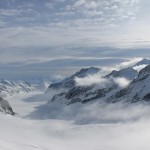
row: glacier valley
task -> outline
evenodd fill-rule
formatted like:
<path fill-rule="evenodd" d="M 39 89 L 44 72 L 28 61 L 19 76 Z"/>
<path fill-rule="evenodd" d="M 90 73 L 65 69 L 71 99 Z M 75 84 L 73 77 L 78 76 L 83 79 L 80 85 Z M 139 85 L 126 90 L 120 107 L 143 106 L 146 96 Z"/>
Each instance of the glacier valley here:
<path fill-rule="evenodd" d="M 29 83 L 21 81 L 22 82 L 15 82 L 4 80 L 0 82 L 1 99 L 0 100 L 0 134 L 1 132 L 0 141 L 0 149 L 5 150 L 82 150 L 149 150 L 150 148 L 149 140 L 150 136 L 150 86 L 150 59 L 143 59 L 134 63 L 127 63 L 127 62 L 117 66 L 115 70 L 109 68 L 109 71 L 104 68 L 91 67 L 82 69 L 71 76 L 64 79 L 58 82 L 52 82 L 45 90 L 41 90 L 35 86 Z M 13 113 L 9 110 L 12 109 Z"/>

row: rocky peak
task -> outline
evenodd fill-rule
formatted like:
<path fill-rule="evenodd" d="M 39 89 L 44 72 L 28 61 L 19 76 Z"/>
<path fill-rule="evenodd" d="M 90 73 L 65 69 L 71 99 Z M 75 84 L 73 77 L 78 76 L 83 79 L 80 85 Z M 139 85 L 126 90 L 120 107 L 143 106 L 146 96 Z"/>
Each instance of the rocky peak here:
<path fill-rule="evenodd" d="M 87 75 L 91 75 L 99 72 L 100 70 L 100 68 L 92 67 L 88 68 L 84 68 L 77 72 L 73 75 L 70 77 L 74 77 L 72 78 L 77 77 L 83 78 L 86 77 Z"/>
<path fill-rule="evenodd" d="M 150 65 L 147 66 L 139 72 L 139 74 L 137 80 L 141 80 L 145 79 L 150 76 Z"/>
<path fill-rule="evenodd" d="M 91 68 L 86 68 L 82 69 L 71 76 L 67 78 L 60 82 L 51 84 L 48 89 L 49 91 L 49 89 L 53 89 L 68 88 L 73 88 L 75 85 L 75 80 L 74 82 L 75 77 L 83 78 L 89 75 L 92 75 L 97 73 L 102 69 L 94 67 L 89 67 Z"/>

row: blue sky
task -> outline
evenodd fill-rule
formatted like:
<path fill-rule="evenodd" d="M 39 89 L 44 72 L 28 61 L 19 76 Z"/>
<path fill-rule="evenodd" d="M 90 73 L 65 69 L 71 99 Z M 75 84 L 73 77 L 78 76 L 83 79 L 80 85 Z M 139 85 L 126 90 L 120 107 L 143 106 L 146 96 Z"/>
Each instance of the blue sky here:
<path fill-rule="evenodd" d="M 68 60 L 68 63 L 73 63 L 78 57 L 78 63 L 80 59 L 81 66 L 86 66 L 85 60 L 91 62 L 92 65 L 95 60 L 100 60 L 106 58 L 123 60 L 127 58 L 136 57 L 150 57 L 149 51 L 150 43 L 150 19 L 149 14 L 150 0 L 0 0 L 0 61 L 1 65 L 6 67 L 11 65 L 16 68 L 16 64 L 20 66 L 35 64 L 37 65 L 45 63 L 45 69 L 46 71 L 48 62 L 56 62 L 57 60 L 61 61 L 61 67 L 63 62 Z M 50 67 L 53 68 L 57 66 L 55 65 Z M 67 66 L 65 62 L 63 66 Z"/>

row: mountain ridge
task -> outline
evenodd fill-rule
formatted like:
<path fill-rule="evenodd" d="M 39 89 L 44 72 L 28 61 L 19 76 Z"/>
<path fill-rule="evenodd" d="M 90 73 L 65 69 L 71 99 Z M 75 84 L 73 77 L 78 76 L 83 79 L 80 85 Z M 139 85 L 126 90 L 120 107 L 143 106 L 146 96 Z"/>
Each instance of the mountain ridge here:
<path fill-rule="evenodd" d="M 121 101 L 132 102 L 137 102 L 143 100 L 149 99 L 150 97 L 150 91 L 148 91 L 149 88 L 148 83 L 150 83 L 150 65 L 148 65 L 139 72 L 139 73 L 131 67 L 126 68 L 118 71 L 115 70 L 108 74 L 109 75 L 104 76 L 110 83 L 104 87 L 99 87 L 97 83 L 97 85 L 85 86 L 76 86 L 76 84 L 75 84 L 67 90 L 54 95 L 52 99 L 48 101 L 50 102 L 49 103 L 53 102 L 70 105 L 78 102 L 81 103 L 85 103 L 96 100 L 102 101 L 108 103 L 112 103 Z M 125 79 L 123 78 L 132 80 L 131 81 L 127 87 L 123 88 L 119 87 L 115 81 L 117 79 Z M 150 62 L 150 60 L 144 58 L 142 62 L 142 60 L 139 62 L 135 64 L 137 65 L 142 64 L 146 62 Z M 142 88 L 145 89 L 145 87 L 147 88 L 147 92 L 143 92 Z M 142 91 L 142 96 L 139 96 L 141 95 L 137 93 Z M 73 76 L 77 75 L 75 73 Z"/>

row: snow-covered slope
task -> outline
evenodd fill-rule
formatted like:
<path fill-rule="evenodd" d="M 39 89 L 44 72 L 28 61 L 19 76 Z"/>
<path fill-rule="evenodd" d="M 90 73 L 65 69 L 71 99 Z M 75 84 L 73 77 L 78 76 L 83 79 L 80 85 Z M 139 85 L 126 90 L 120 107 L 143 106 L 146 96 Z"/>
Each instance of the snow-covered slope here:
<path fill-rule="evenodd" d="M 101 70 L 100 68 L 92 67 L 90 68 L 82 69 L 78 72 L 77 72 L 71 76 L 67 78 L 62 81 L 57 83 L 53 83 L 48 87 L 47 92 L 51 92 L 53 90 L 57 90 L 58 94 L 59 93 L 63 91 L 65 91 L 74 87 L 76 83 L 75 84 L 75 79 L 76 77 L 83 78 L 89 75 L 93 75 L 97 73 Z"/>
<path fill-rule="evenodd" d="M 121 77 L 125 78 L 129 80 L 133 80 L 136 76 L 137 78 L 138 72 L 131 67 L 128 67 L 130 68 L 126 68 L 118 71 L 115 70 L 110 73 L 111 74 L 106 75 L 107 78 L 112 77 L 116 78 L 117 77 Z"/>
<path fill-rule="evenodd" d="M 109 81 L 107 85 L 104 87 L 98 85 L 84 86 L 77 86 L 74 83 L 73 87 L 64 92 L 59 95 L 55 95 L 52 101 L 47 104 L 47 100 L 49 100 L 49 93 L 44 94 L 40 93 L 33 94 L 26 92 L 28 95 L 21 94 L 10 96 L 9 98 L 15 111 L 21 113 L 20 117 L 13 117 L 10 115 L 0 115 L 1 124 L 0 125 L 0 149 L 5 150 L 72 150 L 121 150 L 149 150 L 150 146 L 149 141 L 150 135 L 148 134 L 150 130 L 150 111 L 149 107 L 150 103 L 138 103 L 135 105 L 131 105 L 131 102 L 144 101 L 150 101 L 150 85 L 149 87 L 150 79 L 150 65 L 140 71 L 139 74 L 132 69 L 121 70 L 105 77 L 105 80 Z M 116 81 L 114 80 L 124 78 L 134 80 L 125 88 L 119 87 Z M 0 104 L 2 109 L 10 112 L 11 108 L 6 100 L 0 98 Z M 128 102 L 130 103 L 111 103 L 119 101 Z M 60 105 L 60 103 L 64 104 L 66 105 Z M 118 81 L 122 83 L 122 80 Z M 106 103 L 101 103 L 100 101 L 104 102 Z M 81 103 L 87 103 L 84 105 Z"/>
<path fill-rule="evenodd" d="M 15 80 L 15 82 L 6 80 L 0 80 L 0 96 L 2 97 L 11 96 L 15 94 L 23 93 L 27 93 L 35 91 L 35 87 L 30 84 L 31 83 L 20 81 L 16 82 Z"/>
<path fill-rule="evenodd" d="M 129 80 L 133 80 L 138 74 L 139 73 L 132 68 L 128 68 L 118 71 L 113 71 L 109 74 L 104 77 L 103 77 L 106 83 L 105 86 L 96 85 L 86 86 L 76 86 L 75 81 L 71 78 L 74 84 L 72 84 L 68 90 L 54 95 L 54 97 L 48 102 L 54 102 L 64 104 L 68 104 L 66 105 L 72 104 L 77 102 L 86 103 L 90 101 L 94 101 L 94 100 L 107 98 L 114 94 L 114 93 L 119 91 L 121 89 L 118 85 L 117 82 L 123 79 Z M 61 88 L 61 84 L 58 85 L 57 83 L 58 88 L 60 86 Z M 63 82 L 60 83 L 64 83 L 64 80 Z M 86 75 L 88 75 L 87 72 Z M 84 77 L 86 76 L 81 76 Z M 74 78 L 74 75 L 73 76 Z"/>
<path fill-rule="evenodd" d="M 134 66 L 146 65 L 150 65 L 150 59 L 146 58 L 143 59 L 135 64 Z"/>
<path fill-rule="evenodd" d="M 104 77 L 106 81 L 105 86 L 100 86 L 100 82 L 96 85 L 86 86 L 78 86 L 76 85 L 74 80 L 73 79 L 74 75 L 70 78 L 68 78 L 66 82 L 61 82 L 58 84 L 56 84 L 58 88 L 62 87 L 62 83 L 64 86 L 65 84 L 63 83 L 74 83 L 69 86 L 68 90 L 55 94 L 54 97 L 48 102 L 50 103 L 54 102 L 57 103 L 70 105 L 78 102 L 81 103 L 86 103 L 88 102 L 97 100 L 105 102 L 117 102 L 119 101 L 134 102 L 142 100 L 146 100 L 146 101 L 150 100 L 150 90 L 149 92 L 150 86 L 149 87 L 150 79 L 150 65 L 148 65 L 148 66 L 141 70 L 139 73 L 131 67 L 127 68 L 117 71 L 113 71 L 109 74 Z M 146 59 L 143 59 L 143 60 L 136 64 L 137 65 L 143 65 L 143 63 L 146 63 L 150 61 Z M 123 84 L 125 84 L 123 83 L 127 81 L 128 81 L 132 82 L 126 87 L 122 87 L 118 85 Z M 81 79 L 85 77 L 85 75 L 80 77 L 82 78 Z M 72 79 L 70 80 L 68 80 L 68 79 Z"/>
<path fill-rule="evenodd" d="M 5 113 L 3 114 L 8 114 L 15 115 L 14 111 L 13 110 L 8 101 L 2 98 L 0 98 L 0 112 Z"/>
<path fill-rule="evenodd" d="M 128 150 L 149 150 L 150 146 L 149 141 L 150 135 L 148 134 L 150 130 L 150 115 L 149 117 L 150 112 L 149 105 L 130 105 L 123 104 L 122 107 L 117 104 L 108 104 L 104 105 L 88 103 L 85 105 L 78 104 L 66 106 L 63 110 L 61 105 L 56 109 L 53 104 L 49 107 L 43 107 L 43 110 L 39 110 L 39 115 L 37 112 L 37 106 L 46 103 L 47 97 L 45 98 L 38 94 L 33 96 L 21 99 L 20 97 L 13 98 L 9 101 L 15 102 L 17 112 L 21 111 L 23 113 L 23 117 L 13 117 L 9 115 L 4 116 L 0 114 L 0 121 L 1 119 L 0 128 L 0 149 L 5 150 L 72 150 Z M 35 110 L 36 115 L 36 119 L 30 114 Z M 43 119 L 39 116 L 43 114 Z M 24 115 L 28 115 L 28 117 L 24 117 Z M 71 120 L 63 120 L 67 118 Z M 145 119 L 142 122 L 141 119 Z"/>
<path fill-rule="evenodd" d="M 147 66 L 139 72 L 139 74 L 137 78 L 133 80 L 133 82 L 129 84 L 129 86 L 127 88 L 123 89 L 116 93 L 111 97 L 109 99 L 110 102 L 124 101 L 125 102 L 138 102 L 143 100 L 148 101 L 150 101 L 150 65 Z"/>
<path fill-rule="evenodd" d="M 15 114 L 11 105 L 9 104 L 8 99 L 10 99 L 10 97 L 21 94 L 28 94 L 33 92 L 36 91 L 36 88 L 29 83 L 27 82 L 20 81 L 16 82 L 15 80 L 15 82 L 6 80 L 0 80 L 0 111 L 5 114 L 8 114 L 15 115 Z"/>

